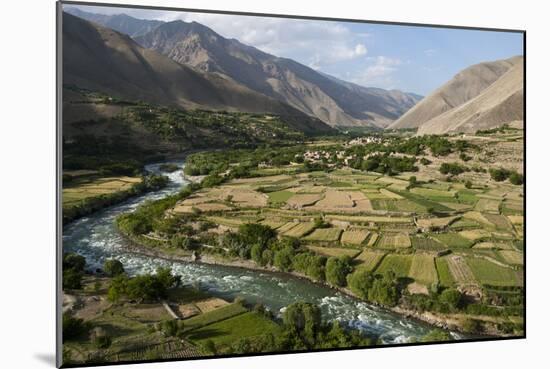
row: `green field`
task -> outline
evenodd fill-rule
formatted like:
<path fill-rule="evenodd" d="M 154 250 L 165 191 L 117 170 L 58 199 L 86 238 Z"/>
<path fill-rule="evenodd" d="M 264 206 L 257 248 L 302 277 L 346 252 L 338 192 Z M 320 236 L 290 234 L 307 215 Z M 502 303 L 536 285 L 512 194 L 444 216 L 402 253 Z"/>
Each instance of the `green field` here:
<path fill-rule="evenodd" d="M 440 233 L 438 234 L 432 234 L 431 237 L 444 244 L 452 248 L 467 248 L 471 247 L 473 243 L 469 240 L 461 236 L 457 233 Z"/>
<path fill-rule="evenodd" d="M 95 177 L 78 179 L 63 188 L 62 195 L 62 202 L 64 207 L 76 205 L 89 198 L 97 197 L 131 189 L 134 185 L 142 181 L 140 177 L 132 177 L 122 176 L 120 177 Z"/>
<path fill-rule="evenodd" d="M 517 286 L 521 285 L 520 277 L 517 271 L 497 265 L 494 263 L 484 259 L 478 258 L 468 258 L 467 263 L 478 282 L 484 285 L 497 286 Z"/>
<path fill-rule="evenodd" d="M 285 203 L 288 199 L 294 195 L 294 193 L 289 191 L 285 191 L 284 190 L 280 191 L 270 192 L 267 194 L 271 203 Z"/>
<path fill-rule="evenodd" d="M 454 286 L 455 282 L 449 269 L 449 267 L 447 261 L 443 258 L 438 257 L 435 260 L 436 267 L 439 281 L 442 286 L 446 287 L 450 287 Z"/>
<path fill-rule="evenodd" d="M 184 320 L 184 328 L 186 331 L 191 330 L 207 325 L 247 312 L 247 309 L 240 304 L 234 303 L 229 305 L 213 310 L 209 312 L 198 315 Z"/>
<path fill-rule="evenodd" d="M 274 322 L 260 314 L 255 312 L 246 312 L 246 313 L 213 323 L 194 330 L 188 334 L 188 339 L 193 342 L 199 344 L 211 339 L 217 345 L 229 345 L 237 341 L 242 338 L 252 338 L 256 336 L 260 336 L 269 334 L 278 335 L 283 330 Z"/>
<path fill-rule="evenodd" d="M 412 255 L 406 255 L 390 254 L 386 255 L 376 270 L 375 269 L 376 274 L 383 274 L 388 271 L 393 271 L 399 277 L 408 277 L 412 262 Z"/>
<path fill-rule="evenodd" d="M 322 241 L 333 242 L 338 241 L 341 233 L 342 233 L 342 229 L 338 228 L 321 228 L 316 230 L 305 238 L 305 240 L 314 241 Z"/>
<path fill-rule="evenodd" d="M 344 256 L 355 257 L 360 251 L 360 250 L 348 248 L 323 247 L 319 246 L 312 246 L 310 245 L 306 247 L 312 251 L 319 254 L 329 257 L 339 257 Z"/>
<path fill-rule="evenodd" d="M 413 278 L 417 282 L 429 286 L 433 283 L 438 281 L 438 275 L 435 264 L 433 256 L 417 254 L 413 256 L 412 261 L 409 272 L 409 277 Z"/>
<path fill-rule="evenodd" d="M 414 236 L 410 237 L 411 243 L 413 248 L 421 250 L 432 250 L 437 251 L 446 249 L 447 247 L 446 245 L 438 241 L 428 237 Z"/>
<path fill-rule="evenodd" d="M 359 263 L 357 267 L 366 269 L 372 271 L 376 269 L 385 255 L 384 253 L 365 250 L 355 257 L 355 261 Z"/>

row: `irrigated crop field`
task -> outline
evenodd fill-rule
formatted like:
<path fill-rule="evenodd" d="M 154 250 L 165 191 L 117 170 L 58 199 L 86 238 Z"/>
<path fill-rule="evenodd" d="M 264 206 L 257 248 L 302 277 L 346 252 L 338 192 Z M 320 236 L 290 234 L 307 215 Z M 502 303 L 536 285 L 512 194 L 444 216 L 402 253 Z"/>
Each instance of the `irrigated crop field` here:
<path fill-rule="evenodd" d="M 354 268 L 365 268 L 378 275 L 392 269 L 401 277 L 406 277 L 418 286 L 429 286 L 435 282 L 445 287 L 517 286 L 523 284 L 519 276 L 523 269 L 523 186 L 491 180 L 488 170 L 469 171 L 456 176 L 442 175 L 438 169 L 442 163 L 461 163 L 457 152 L 447 157 L 428 156 L 432 164 L 417 164 L 419 171 L 392 176 L 352 169 L 348 167 L 331 170 L 304 171 L 301 163 L 278 167 L 266 165 L 251 172 L 259 176 L 227 180 L 224 184 L 200 190 L 175 206 L 174 210 L 196 215 L 234 231 L 243 224 L 258 222 L 274 229 L 279 237 L 290 237 L 299 239 L 302 245 L 315 253 L 329 257 L 352 256 Z M 506 142 L 497 138 L 471 141 L 482 147 L 470 152 L 474 159 L 460 165 L 494 168 L 522 154 L 514 151 L 513 156 Z M 484 147 L 494 153 L 490 159 L 482 159 Z M 413 186 L 408 179 L 412 174 L 417 178 Z M 501 144 L 507 147 L 500 151 Z M 252 212 L 245 217 L 243 212 Z M 502 162 L 494 160 L 503 157 Z"/>

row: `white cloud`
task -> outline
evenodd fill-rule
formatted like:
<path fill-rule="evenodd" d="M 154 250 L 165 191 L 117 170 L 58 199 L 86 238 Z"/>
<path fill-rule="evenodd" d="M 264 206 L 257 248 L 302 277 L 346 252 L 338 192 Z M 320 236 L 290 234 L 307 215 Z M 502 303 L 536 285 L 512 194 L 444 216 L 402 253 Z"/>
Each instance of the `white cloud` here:
<path fill-rule="evenodd" d="M 383 56 L 379 56 L 375 57 L 368 57 L 366 60 L 368 65 L 362 70 L 351 77 L 351 80 L 356 83 L 366 86 L 371 86 L 389 89 L 396 88 L 397 82 L 394 75 L 398 68 L 398 67 L 404 63 L 400 59 Z"/>
<path fill-rule="evenodd" d="M 424 50 L 424 54 L 429 57 L 430 57 L 434 56 L 437 52 L 437 50 L 433 49 L 426 49 L 428 50 Z"/>
<path fill-rule="evenodd" d="M 232 16 L 218 14 L 190 13 L 167 13 L 164 19 L 168 20 L 181 19 L 185 21 L 196 21 L 209 27 L 226 38 L 234 38 L 248 45 L 253 46 L 265 52 L 278 56 L 291 58 L 317 69 L 340 62 L 352 60 L 366 55 L 368 51 L 364 41 L 370 36 L 364 32 L 358 35 L 341 23 L 264 17 Z"/>

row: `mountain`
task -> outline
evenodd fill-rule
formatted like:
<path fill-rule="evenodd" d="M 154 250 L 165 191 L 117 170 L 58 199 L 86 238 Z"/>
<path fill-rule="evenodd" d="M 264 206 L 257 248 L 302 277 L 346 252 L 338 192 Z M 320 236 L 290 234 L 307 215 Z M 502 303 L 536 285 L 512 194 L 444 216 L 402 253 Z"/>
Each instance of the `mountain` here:
<path fill-rule="evenodd" d="M 523 57 L 520 63 L 518 58 L 513 66 L 492 84 L 477 96 L 463 104 L 433 118 L 419 127 L 418 134 L 437 134 L 457 132 L 474 132 L 481 129 L 487 129 L 497 127 L 507 123 L 523 120 L 523 102 L 524 98 L 523 83 Z"/>
<path fill-rule="evenodd" d="M 437 118 L 453 110 L 458 111 L 458 108 L 478 97 L 491 86 L 513 69 L 516 65 L 523 65 L 523 57 L 519 56 L 508 59 L 482 63 L 471 66 L 461 71 L 445 84 L 423 99 L 415 106 L 393 123 L 388 126 L 389 129 L 412 128 L 419 128 L 419 132 L 427 133 L 432 132 L 444 133 L 452 129 L 457 130 L 463 129 L 474 130 L 473 126 L 467 125 L 474 120 L 462 121 L 458 117 L 458 121 L 450 121 L 444 122 Z M 518 89 L 524 87 L 522 78 L 516 81 Z M 422 128 L 425 124 L 434 119 L 427 128 Z M 441 127 L 436 128 L 433 123 L 438 121 Z M 449 113 L 447 117 L 456 116 Z M 493 104 L 498 104 L 493 98 Z M 517 113 L 510 116 L 517 116 Z"/>
<path fill-rule="evenodd" d="M 102 25 L 106 27 L 133 37 L 139 36 L 147 33 L 153 30 L 160 25 L 164 23 L 163 21 L 153 20 L 139 19 L 123 14 L 108 15 L 91 13 L 72 7 L 63 8 L 65 12 L 86 20 Z"/>
<path fill-rule="evenodd" d="M 293 60 L 272 55 L 241 43 L 237 40 L 224 38 L 209 28 L 196 22 L 184 22 L 179 20 L 162 24 L 147 34 L 134 38 L 139 44 L 169 57 L 180 64 L 188 65 L 202 71 L 227 76 L 253 90 L 286 103 L 333 126 L 374 126 L 383 127 L 396 119 L 418 101 L 418 96 L 397 91 L 387 91 L 380 89 L 370 89 L 338 80 L 320 73 Z"/>
<path fill-rule="evenodd" d="M 128 36 L 69 14 L 63 13 L 63 83 L 109 94 L 123 99 L 139 100 L 191 109 L 221 110 L 257 113 L 269 113 L 287 117 L 292 127 L 307 133 L 316 132 L 331 132 L 331 128 L 319 120 L 310 118 L 298 110 L 277 100 L 258 93 L 224 75 L 202 72 L 178 63 L 152 50 L 143 48 Z"/>

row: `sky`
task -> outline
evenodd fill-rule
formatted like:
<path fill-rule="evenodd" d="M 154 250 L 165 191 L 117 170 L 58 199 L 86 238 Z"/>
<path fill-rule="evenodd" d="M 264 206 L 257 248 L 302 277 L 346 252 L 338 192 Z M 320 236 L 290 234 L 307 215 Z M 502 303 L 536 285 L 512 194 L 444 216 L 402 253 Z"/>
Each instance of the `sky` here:
<path fill-rule="evenodd" d="M 327 21 L 187 12 L 88 6 L 78 6 L 81 10 L 101 14 L 125 14 L 142 19 L 154 19 L 169 21 L 180 19 L 188 22 L 195 21 L 207 26 L 226 38 L 235 38 L 243 43 L 280 57 L 291 58 L 318 71 L 364 86 L 394 89 L 426 95 L 446 82 L 462 69 L 480 62 L 507 58 L 523 54 L 523 37 L 521 33 L 472 30 L 332 21 Z"/>

